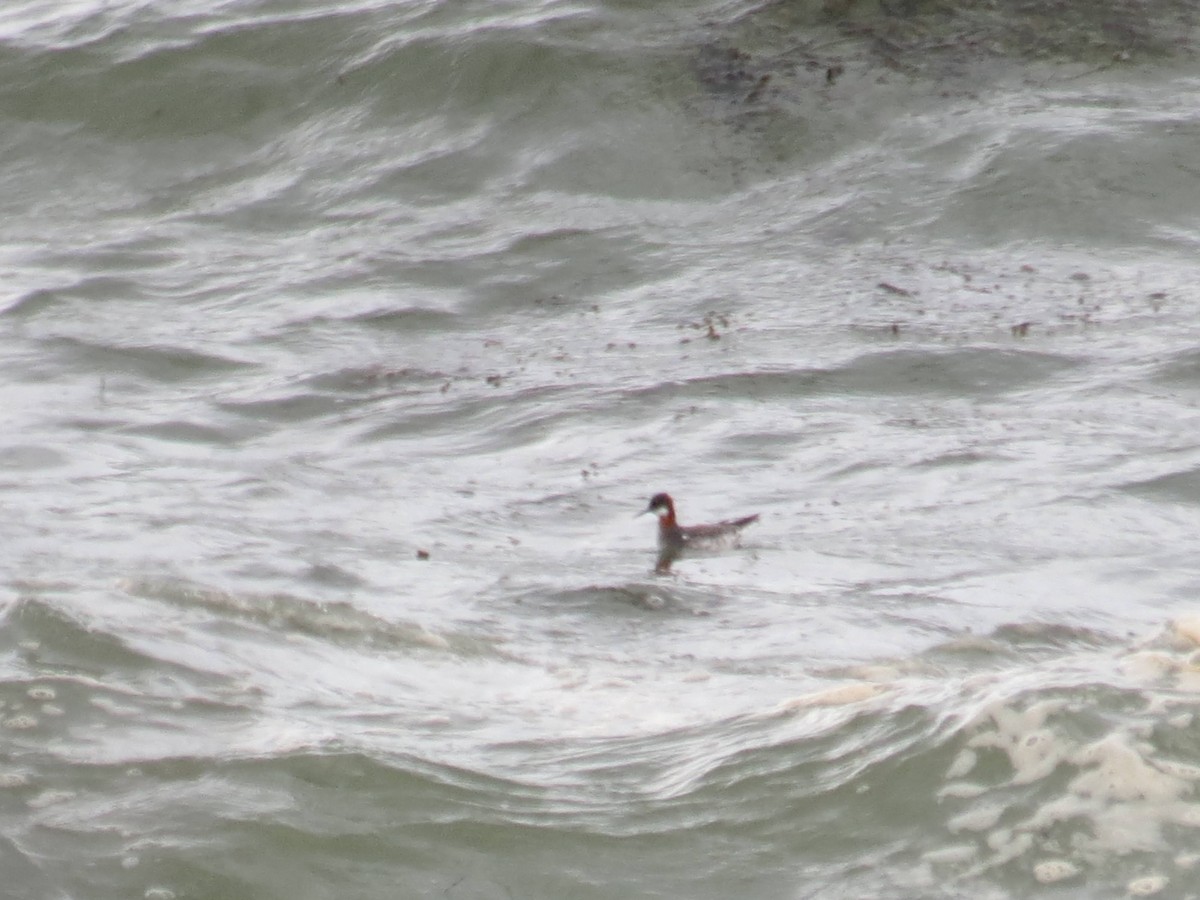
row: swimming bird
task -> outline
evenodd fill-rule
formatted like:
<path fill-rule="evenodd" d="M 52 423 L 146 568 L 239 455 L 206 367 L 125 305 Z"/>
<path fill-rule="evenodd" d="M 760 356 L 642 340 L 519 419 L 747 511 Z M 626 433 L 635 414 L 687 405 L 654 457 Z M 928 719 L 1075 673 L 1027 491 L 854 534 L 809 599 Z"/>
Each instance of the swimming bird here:
<path fill-rule="evenodd" d="M 655 573 L 668 573 L 672 563 L 682 555 L 686 548 L 712 546 L 736 540 L 741 530 L 759 519 L 758 514 L 698 526 L 682 526 L 678 524 L 673 500 L 667 493 L 658 493 L 651 498 L 648 507 L 639 514 L 654 513 L 659 519 L 658 544 L 659 553 L 655 569 Z"/>

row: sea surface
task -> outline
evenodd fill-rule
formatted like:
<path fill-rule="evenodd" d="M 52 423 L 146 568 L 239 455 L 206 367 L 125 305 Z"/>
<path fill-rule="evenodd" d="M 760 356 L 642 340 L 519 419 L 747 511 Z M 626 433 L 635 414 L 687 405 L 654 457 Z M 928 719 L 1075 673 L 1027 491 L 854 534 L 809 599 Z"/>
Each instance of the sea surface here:
<path fill-rule="evenodd" d="M 2 900 L 798 900 L 808 898 L 1200 898 L 1200 6 L 1193 2 L 593 0 L 9 0 L 0 10 L 0 890 Z M 761 513 L 739 545 L 696 555 L 655 576 L 655 519 L 637 515 L 655 492 L 670 491 L 686 524 Z"/>

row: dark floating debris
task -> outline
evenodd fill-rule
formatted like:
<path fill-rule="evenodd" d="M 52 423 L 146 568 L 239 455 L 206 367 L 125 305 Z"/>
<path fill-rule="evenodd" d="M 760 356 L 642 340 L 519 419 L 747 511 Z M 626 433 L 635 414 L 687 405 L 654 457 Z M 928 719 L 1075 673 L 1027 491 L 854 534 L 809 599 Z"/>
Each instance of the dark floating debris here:
<path fill-rule="evenodd" d="M 424 561 L 430 559 L 430 554 L 428 550 L 422 549 L 418 549 L 416 552 L 416 559 Z"/>
<path fill-rule="evenodd" d="M 749 104 L 758 101 L 762 96 L 771 79 L 771 74 L 764 74 L 758 81 L 754 87 L 742 102 Z"/>
<path fill-rule="evenodd" d="M 899 287 L 887 282 L 880 282 L 877 287 L 889 293 L 900 296 L 907 297 L 913 296 L 912 292 L 906 289 Z"/>
<path fill-rule="evenodd" d="M 750 55 L 735 47 L 722 46 L 715 44 L 708 44 L 699 48 L 696 64 L 697 75 L 701 83 L 711 90 L 718 92 L 742 91 L 760 84 L 765 73 L 760 70 L 752 63 Z"/>
<path fill-rule="evenodd" d="M 726 315 L 715 312 L 709 312 L 701 320 L 678 325 L 681 330 L 686 327 L 698 331 L 703 330 L 706 338 L 711 341 L 719 341 L 723 335 L 717 329 L 718 324 L 723 329 L 728 330 L 730 326 L 730 320 Z M 684 337 L 680 341 L 681 345 L 691 343 L 691 338 Z"/>
<path fill-rule="evenodd" d="M 763 98 L 768 90 L 786 116 L 790 101 L 803 101 L 818 77 L 826 88 L 835 84 L 851 66 L 860 75 L 886 80 L 890 71 L 940 81 L 942 96 L 973 96 L 979 64 L 1023 60 L 1087 66 L 1091 72 L 1179 59 L 1192 60 L 1200 53 L 1194 0 L 956 0 L 950 3 L 933 0 L 818 0 L 809 3 L 775 1 L 755 4 L 724 27 L 713 26 L 711 39 L 697 46 L 692 69 L 700 87 L 740 109 Z M 786 34 L 794 38 L 784 49 L 761 40 L 763 34 Z M 1079 72 L 1063 70 L 1063 77 L 1076 77 Z M 824 103 L 834 99 L 825 90 Z"/>

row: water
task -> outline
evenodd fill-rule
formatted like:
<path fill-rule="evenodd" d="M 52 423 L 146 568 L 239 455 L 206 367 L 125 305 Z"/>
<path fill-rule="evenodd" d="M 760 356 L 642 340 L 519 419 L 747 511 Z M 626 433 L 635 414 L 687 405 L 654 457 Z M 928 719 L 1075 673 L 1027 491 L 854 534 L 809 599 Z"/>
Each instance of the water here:
<path fill-rule="evenodd" d="M 3 261 L 0 431 L 0 864 L 6 898 L 679 898 L 1200 896 L 1197 554 L 1200 370 L 1193 286 L 1200 200 L 1194 11 L 1186 3 L 938 9 L 743 2 L 79 2 L 9 4 L 0 15 L 0 257 Z M 658 490 L 672 491 L 686 523 L 761 512 L 741 547 L 680 561 L 671 577 L 654 577 L 653 521 L 633 517 Z"/>

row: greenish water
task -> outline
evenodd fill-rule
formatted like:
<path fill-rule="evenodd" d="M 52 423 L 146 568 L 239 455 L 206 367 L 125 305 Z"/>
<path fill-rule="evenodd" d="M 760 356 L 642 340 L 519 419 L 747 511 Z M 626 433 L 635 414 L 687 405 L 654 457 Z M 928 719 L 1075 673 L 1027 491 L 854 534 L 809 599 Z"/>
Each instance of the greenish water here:
<path fill-rule="evenodd" d="M 22 3 L 0 11 L 0 333 L 0 893 L 16 898 L 487 898 L 1194 897 L 1200 895 L 1197 556 L 1200 370 L 1193 284 L 1200 195 L 1193 5 L 503 2 Z M 633 516 L 665 489 L 688 524 L 759 512 L 741 546 L 687 558 L 655 577 L 654 522 Z"/>

